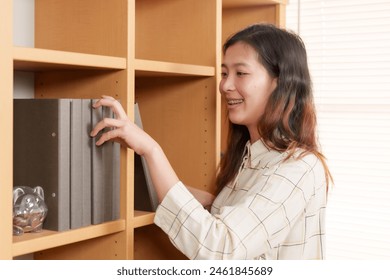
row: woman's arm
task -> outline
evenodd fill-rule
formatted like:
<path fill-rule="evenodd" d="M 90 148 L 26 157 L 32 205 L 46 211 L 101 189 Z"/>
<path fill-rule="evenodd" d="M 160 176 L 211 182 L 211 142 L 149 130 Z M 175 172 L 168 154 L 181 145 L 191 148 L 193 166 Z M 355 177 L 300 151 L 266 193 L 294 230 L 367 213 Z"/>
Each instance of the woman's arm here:
<path fill-rule="evenodd" d="M 202 204 L 204 208 L 210 210 L 212 204 L 215 198 L 216 197 L 212 194 L 208 192 L 192 187 L 186 186 L 187 188 L 194 197 Z"/>

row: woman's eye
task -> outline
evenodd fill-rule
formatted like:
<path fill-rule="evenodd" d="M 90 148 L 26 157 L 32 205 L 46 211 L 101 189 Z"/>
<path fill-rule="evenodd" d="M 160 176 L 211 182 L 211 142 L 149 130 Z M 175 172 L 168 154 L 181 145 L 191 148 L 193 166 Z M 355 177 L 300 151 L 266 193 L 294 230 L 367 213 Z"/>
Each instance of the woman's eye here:
<path fill-rule="evenodd" d="M 238 71 L 237 74 L 237 76 L 242 76 L 247 75 L 245 74 L 247 73 Z"/>
<path fill-rule="evenodd" d="M 226 72 L 222 72 L 221 75 L 222 78 L 227 77 L 227 73 Z"/>

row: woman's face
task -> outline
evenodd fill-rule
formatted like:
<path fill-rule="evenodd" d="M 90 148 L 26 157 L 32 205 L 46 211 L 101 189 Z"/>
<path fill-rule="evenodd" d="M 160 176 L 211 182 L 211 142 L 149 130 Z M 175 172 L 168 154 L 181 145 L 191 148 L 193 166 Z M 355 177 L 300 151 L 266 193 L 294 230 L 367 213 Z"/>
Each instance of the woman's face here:
<path fill-rule="evenodd" d="M 277 78 L 272 78 L 268 73 L 264 67 L 259 61 L 257 53 L 250 45 L 242 42 L 237 42 L 226 50 L 222 65 L 222 75 L 219 89 L 226 102 L 230 121 L 235 124 L 244 125 L 248 128 L 252 142 L 257 140 L 260 136 L 258 132 L 257 125 L 264 112 L 266 103 L 269 97 L 277 85 Z"/>

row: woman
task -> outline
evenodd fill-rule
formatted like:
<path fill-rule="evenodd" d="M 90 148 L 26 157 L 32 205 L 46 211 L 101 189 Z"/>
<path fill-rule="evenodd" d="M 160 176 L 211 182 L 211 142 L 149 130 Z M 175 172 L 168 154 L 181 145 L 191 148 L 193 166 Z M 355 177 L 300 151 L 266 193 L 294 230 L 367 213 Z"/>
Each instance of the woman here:
<path fill-rule="evenodd" d="M 218 192 L 216 197 L 203 191 L 185 187 L 173 170 L 160 146 L 146 133 L 130 122 L 120 104 L 110 97 L 103 97 L 93 107 L 110 106 L 116 114 L 117 119 L 106 119 L 96 125 L 90 135 L 94 136 L 105 127 L 117 128 L 102 135 L 96 144 L 101 146 L 105 141 L 116 140 L 131 148 L 146 159 L 161 203 L 156 212 L 155 223 L 166 232 L 175 246 L 191 259 L 324 259 L 325 215 L 327 187 L 331 177 L 323 156 L 320 152 L 316 137 L 316 117 L 304 44 L 298 36 L 271 25 L 257 24 L 243 29 L 228 39 L 223 48 L 224 55 L 220 91 L 227 105 L 230 126 L 227 151 L 221 161 L 217 177 Z M 212 205 L 210 211 L 204 210 L 207 205 Z"/>

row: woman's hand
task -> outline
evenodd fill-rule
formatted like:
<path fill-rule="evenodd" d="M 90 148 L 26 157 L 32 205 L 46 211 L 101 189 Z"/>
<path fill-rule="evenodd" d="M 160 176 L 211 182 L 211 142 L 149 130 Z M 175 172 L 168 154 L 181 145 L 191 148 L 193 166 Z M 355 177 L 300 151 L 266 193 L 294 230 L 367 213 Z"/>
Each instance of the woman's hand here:
<path fill-rule="evenodd" d="M 114 113 L 116 117 L 115 119 L 110 118 L 106 118 L 100 121 L 93 129 L 90 135 L 94 137 L 105 128 L 112 128 L 102 134 L 96 143 L 99 146 L 108 141 L 115 141 L 125 146 L 134 150 L 137 154 L 142 155 L 146 154 L 158 144 L 146 133 L 129 119 L 121 104 L 115 99 L 109 96 L 102 96 L 102 98 L 92 105 L 94 109 L 104 106 L 110 107 Z"/>
<path fill-rule="evenodd" d="M 132 149 L 138 154 L 145 158 L 149 168 L 150 174 L 160 202 L 161 202 L 170 188 L 176 184 L 179 180 L 173 169 L 160 146 L 155 140 L 130 120 L 120 103 L 112 97 L 106 96 L 102 96 L 102 98 L 92 105 L 95 109 L 104 106 L 110 107 L 113 111 L 116 117 L 115 119 L 110 118 L 106 118 L 99 122 L 93 129 L 90 134 L 94 138 L 99 132 L 105 128 L 113 128 L 102 134 L 96 143 L 98 146 L 108 141 L 116 141 L 127 147 Z"/>

